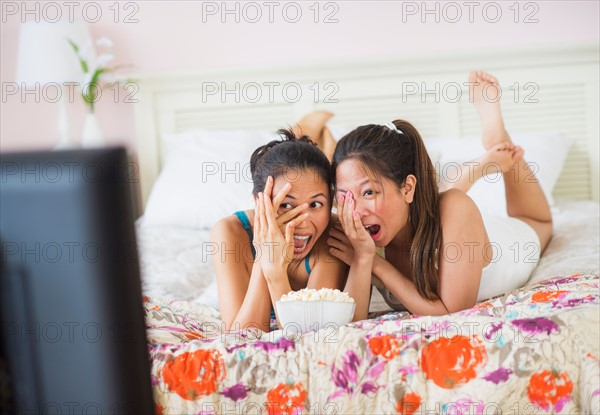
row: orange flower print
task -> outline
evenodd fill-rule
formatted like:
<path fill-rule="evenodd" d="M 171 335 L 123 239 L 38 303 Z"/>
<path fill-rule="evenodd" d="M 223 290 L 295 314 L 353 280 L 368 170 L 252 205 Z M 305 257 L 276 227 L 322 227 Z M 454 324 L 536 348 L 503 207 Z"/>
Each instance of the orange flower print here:
<path fill-rule="evenodd" d="M 190 330 L 186 330 L 186 331 L 182 333 L 185 337 L 186 338 L 189 340 L 203 339 L 204 337 L 204 335 L 195 331 Z"/>
<path fill-rule="evenodd" d="M 171 360 L 167 361 L 162 370 L 163 379 L 169 390 L 175 392 L 184 399 L 189 400 L 195 400 L 201 397 L 210 395 L 215 392 L 218 384 L 225 376 L 225 369 L 223 360 L 220 353 L 216 350 L 198 350 L 193 352 L 187 352 L 180 355 Z"/>
<path fill-rule="evenodd" d="M 378 355 L 389 361 L 399 354 L 400 348 L 397 339 L 393 336 L 389 334 L 383 336 L 373 337 L 368 340 L 368 344 L 371 350 L 374 355 Z"/>
<path fill-rule="evenodd" d="M 493 303 L 489 301 L 485 301 L 472 307 L 474 309 L 481 309 L 493 307 Z"/>
<path fill-rule="evenodd" d="M 421 404 L 421 398 L 418 394 L 410 392 L 412 393 L 407 393 L 397 402 L 396 410 L 399 414 L 404 415 L 411 415 L 415 413 L 419 408 Z"/>
<path fill-rule="evenodd" d="M 269 415 L 292 415 L 304 412 L 306 397 L 307 399 L 307 393 L 300 382 L 293 384 L 280 384 L 274 388 L 270 389 L 267 393 L 267 400 L 266 407 Z"/>
<path fill-rule="evenodd" d="M 555 412 L 562 413 L 563 406 L 572 399 L 570 395 L 573 389 L 573 384 L 566 372 L 559 372 L 555 370 L 545 370 L 534 374 L 530 378 L 527 392 L 530 401 L 542 408 L 548 413 L 551 408 L 549 407 L 553 404 Z"/>
<path fill-rule="evenodd" d="M 568 292 L 564 290 L 549 290 L 547 291 L 538 291 L 533 294 L 531 300 L 532 303 L 549 302 L 553 301 L 559 298 L 562 294 Z"/>
<path fill-rule="evenodd" d="M 476 377 L 477 371 L 487 363 L 487 352 L 484 346 L 476 336 L 470 341 L 468 336 L 456 335 L 450 338 L 442 337 L 433 341 L 424 347 L 421 353 L 421 368 L 427 379 L 432 380 L 437 386 L 448 389 L 460 386 L 465 383 Z"/>

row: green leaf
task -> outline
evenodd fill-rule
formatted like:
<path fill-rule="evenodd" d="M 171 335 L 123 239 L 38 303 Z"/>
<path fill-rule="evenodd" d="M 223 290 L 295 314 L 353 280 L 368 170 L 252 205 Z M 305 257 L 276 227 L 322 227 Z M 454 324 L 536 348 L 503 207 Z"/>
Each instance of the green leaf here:
<path fill-rule="evenodd" d="M 105 68 L 99 68 L 98 70 L 97 68 L 93 75 L 90 83 L 94 84 L 98 84 L 98 79 L 102 73 L 107 72 L 107 69 Z"/>
<path fill-rule="evenodd" d="M 70 39 L 68 37 L 67 40 L 73 49 L 81 66 L 84 73 L 87 73 L 89 69 L 88 66 L 87 62 L 80 58 L 78 52 L 79 52 L 79 48 L 77 44 Z"/>
<path fill-rule="evenodd" d="M 75 42 L 68 38 L 67 39 L 67 40 L 75 52 L 76 53 L 78 53 L 79 49 L 78 45 L 74 43 Z"/>

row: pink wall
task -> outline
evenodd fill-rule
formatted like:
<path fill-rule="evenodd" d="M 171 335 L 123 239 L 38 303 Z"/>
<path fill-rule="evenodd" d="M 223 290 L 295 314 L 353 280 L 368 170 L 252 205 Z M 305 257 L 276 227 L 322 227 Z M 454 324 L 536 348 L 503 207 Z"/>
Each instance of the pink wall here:
<path fill-rule="evenodd" d="M 94 39 L 105 35 L 115 42 L 116 64 L 133 64 L 135 71 L 146 72 L 292 64 L 378 57 L 396 58 L 406 54 L 431 54 L 436 52 L 545 47 L 596 43 L 600 41 L 599 27 L 600 4 L 595 1 L 543 1 L 518 3 L 519 14 L 516 19 L 514 1 L 479 2 L 470 20 L 468 2 L 440 2 L 342 1 L 317 3 L 320 13 L 316 24 L 313 2 L 279 1 L 274 9 L 273 22 L 269 22 L 269 10 L 264 1 L 250 2 L 227 2 L 228 9 L 238 6 L 240 22 L 235 22 L 235 14 L 221 15 L 220 11 L 215 15 L 203 14 L 203 8 L 221 7 L 222 2 L 190 2 L 145 1 L 120 3 L 118 20 L 110 6 L 115 2 L 102 2 L 102 15 L 97 23 L 89 23 Z M 58 104 L 36 102 L 30 97 L 24 100 L 18 95 L 8 96 L 3 95 L 0 116 L 0 151 L 52 147 L 58 140 Z M 101 98 L 96 113 L 109 143 L 122 143 L 134 149 L 133 104 Z M 3 1 L 2 6 L 0 77 L 2 84 L 15 81 L 19 26 L 24 17 L 31 21 L 34 15 L 9 14 L 5 8 L 8 3 L 21 7 L 22 2 Z M 81 132 L 85 110 L 81 100 L 69 105 L 72 137 L 77 137 Z M 302 15 L 297 23 L 287 22 L 295 17 L 294 6 L 299 5 Z M 125 24 L 124 19 L 131 11 L 138 22 Z M 324 23 L 326 16 L 333 11 L 338 22 Z M 263 17 L 256 24 L 251 21 L 260 9 Z M 423 14 L 423 3 L 430 10 L 438 9 L 438 13 Z M 85 1 L 75 11 L 75 17 L 81 17 Z M 526 17 L 532 13 L 537 22 L 525 23 Z M 45 2 L 37 2 L 42 20 Z M 496 5 L 502 14 L 496 23 L 490 22 L 496 18 Z M 452 23 L 458 10 L 462 13 L 457 23 Z M 63 10 L 66 17 L 69 10 L 65 5 Z M 29 2 L 29 7 L 33 9 L 36 2 Z"/>

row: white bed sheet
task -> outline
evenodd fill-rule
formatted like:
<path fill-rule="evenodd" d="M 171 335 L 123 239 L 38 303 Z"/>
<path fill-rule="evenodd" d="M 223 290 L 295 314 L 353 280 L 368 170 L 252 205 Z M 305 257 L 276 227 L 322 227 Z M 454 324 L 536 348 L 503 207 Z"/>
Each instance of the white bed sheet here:
<path fill-rule="evenodd" d="M 136 225 L 142 280 L 142 290 L 144 294 L 153 297 L 169 297 L 184 300 L 195 301 L 204 292 L 206 287 L 214 280 L 214 272 L 209 255 L 210 249 L 208 244 L 210 231 L 190 228 L 167 226 L 145 226 L 142 219 L 137 221 Z"/>
<path fill-rule="evenodd" d="M 526 285 L 530 285 L 555 275 L 563 275 L 576 272 L 583 273 L 598 274 L 600 270 L 600 203 L 592 201 L 580 200 L 558 199 L 552 210 L 554 227 L 553 238 L 543 254 L 538 265 Z"/>
<path fill-rule="evenodd" d="M 143 293 L 151 297 L 167 297 L 196 302 L 218 308 L 214 278 L 214 270 L 211 263 L 211 246 L 209 242 L 209 230 L 201 230 L 188 228 L 167 226 L 144 226 L 142 217 L 136 224 L 140 254 Z M 600 205 L 596 202 L 559 199 L 553 209 L 554 229 L 554 236 L 527 284 L 531 284 L 555 275 L 564 275 L 576 272 L 598 274 L 600 270 Z"/>

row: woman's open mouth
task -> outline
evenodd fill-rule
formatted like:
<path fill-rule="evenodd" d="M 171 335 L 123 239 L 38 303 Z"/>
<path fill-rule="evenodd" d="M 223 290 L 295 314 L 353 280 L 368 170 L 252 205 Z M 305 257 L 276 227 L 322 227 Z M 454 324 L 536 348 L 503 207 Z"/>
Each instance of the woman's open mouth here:
<path fill-rule="evenodd" d="M 294 235 L 294 254 L 300 254 L 304 253 L 307 248 L 312 237 L 311 235 Z"/>
<path fill-rule="evenodd" d="M 379 238 L 381 230 L 381 226 L 376 224 L 372 224 L 374 225 L 369 225 L 365 226 L 365 228 L 369 233 L 373 240 L 377 240 Z"/>

